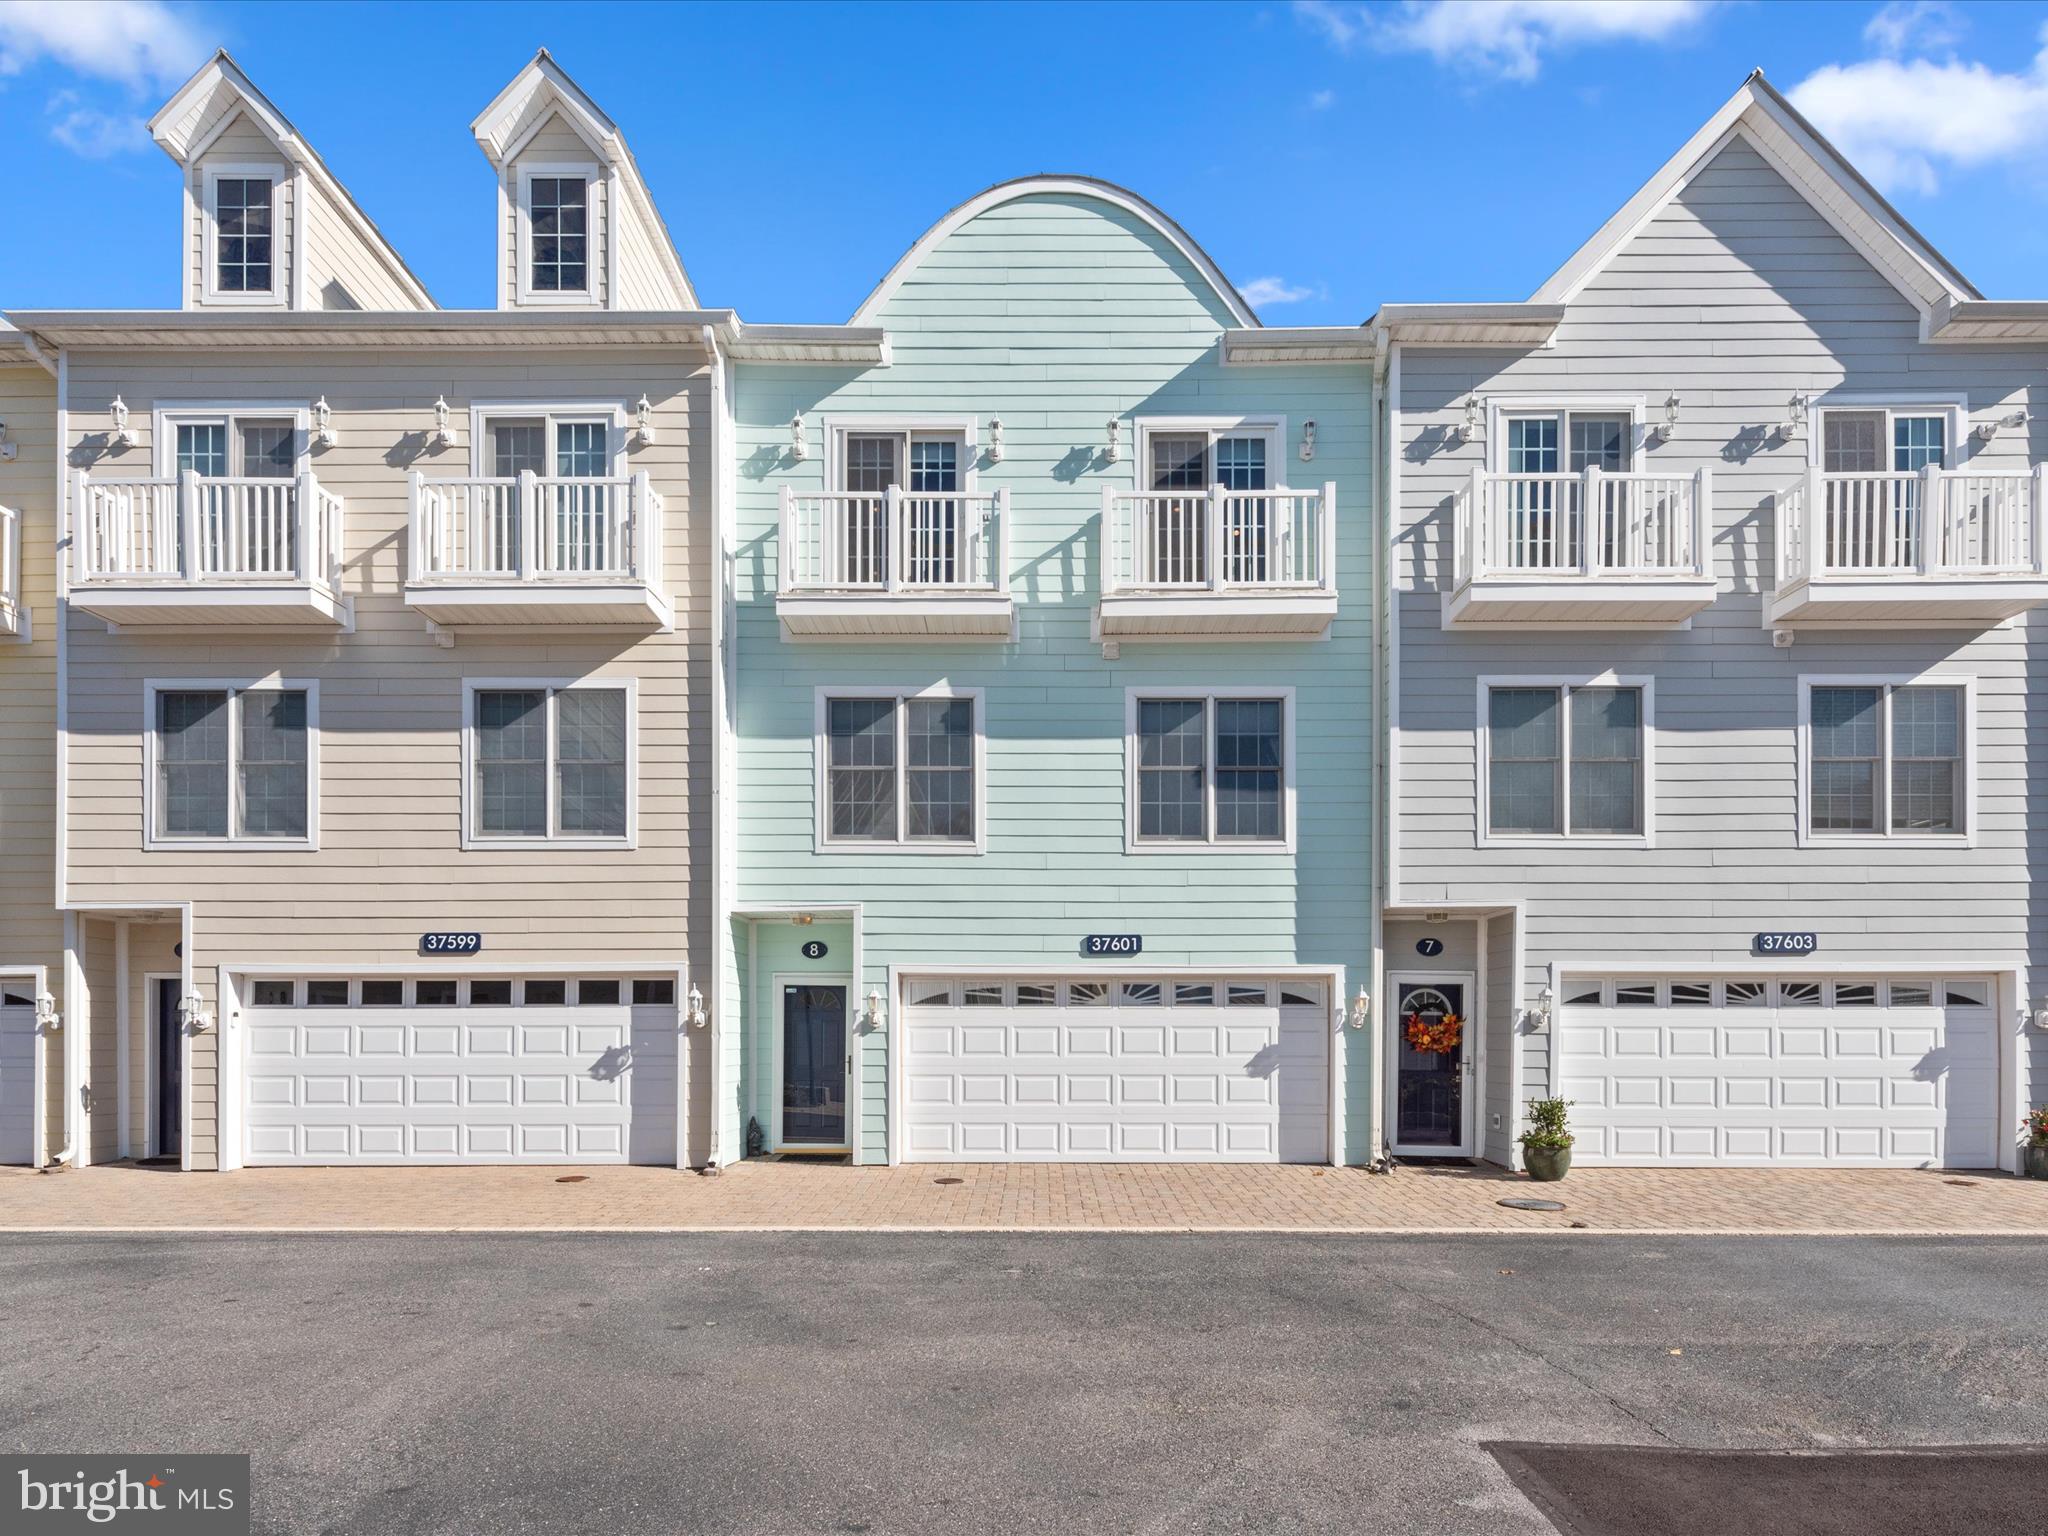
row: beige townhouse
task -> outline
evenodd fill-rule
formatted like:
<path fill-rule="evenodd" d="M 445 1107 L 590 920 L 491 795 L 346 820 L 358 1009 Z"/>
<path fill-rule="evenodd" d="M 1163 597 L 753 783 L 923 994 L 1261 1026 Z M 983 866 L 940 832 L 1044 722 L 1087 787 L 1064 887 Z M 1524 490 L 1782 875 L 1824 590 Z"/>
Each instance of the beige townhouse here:
<path fill-rule="evenodd" d="M 0 418 L 29 402 L 0 479 L 21 655 L 0 666 L 14 730 L 0 747 L 7 796 L 4 987 L 0 1155 L 11 1161 L 173 1159 L 180 1166 L 600 1161 L 698 1165 L 710 1159 L 709 1117 L 687 1107 L 713 1080 L 701 990 L 715 881 L 712 794 L 714 537 L 725 368 L 733 355 L 805 357 L 801 331 L 748 331 L 731 312 L 702 309 L 617 125 L 543 51 L 478 116 L 472 130 L 496 181 L 495 310 L 443 311 L 295 127 L 223 52 L 186 84 L 149 124 L 184 179 L 180 310 L 16 313 L 0 347 Z"/>

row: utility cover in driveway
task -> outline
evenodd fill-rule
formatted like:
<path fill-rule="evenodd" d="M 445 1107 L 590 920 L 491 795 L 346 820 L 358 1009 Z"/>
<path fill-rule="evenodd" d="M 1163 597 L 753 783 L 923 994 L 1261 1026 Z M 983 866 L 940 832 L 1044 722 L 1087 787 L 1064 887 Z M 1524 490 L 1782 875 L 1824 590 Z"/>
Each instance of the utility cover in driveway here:
<path fill-rule="evenodd" d="M 1836 1452 L 1720 1451 L 1613 1445 L 1550 1445 L 1496 1442 L 1485 1445 L 1514 1483 L 1565 1536 L 1724 1536 L 1733 1531 L 1766 1536 L 1908 1536 L 2038 1529 L 2048 1502 L 2048 1448 L 2038 1446 L 1917 1448 L 1904 1450 Z"/>

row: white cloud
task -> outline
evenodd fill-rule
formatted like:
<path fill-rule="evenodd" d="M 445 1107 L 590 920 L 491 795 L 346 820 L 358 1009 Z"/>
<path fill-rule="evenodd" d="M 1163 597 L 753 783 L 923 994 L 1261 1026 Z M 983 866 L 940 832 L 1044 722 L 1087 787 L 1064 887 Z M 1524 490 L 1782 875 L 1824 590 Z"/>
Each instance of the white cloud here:
<path fill-rule="evenodd" d="M 1240 292 L 1246 302 L 1255 309 L 1287 304 L 1318 296 L 1319 289 L 1292 284 L 1277 276 L 1262 276 L 1240 286 Z"/>
<path fill-rule="evenodd" d="M 146 148 L 152 143 L 144 120 L 132 114 L 108 113 L 80 104 L 77 93 L 69 90 L 56 93 L 45 109 L 53 119 L 50 129 L 51 137 L 84 158 L 99 159 Z"/>
<path fill-rule="evenodd" d="M 2041 49 L 2023 72 L 2001 73 L 1981 63 L 1950 58 L 1945 60 L 1880 58 L 1820 68 L 1788 93 L 1795 105 L 1880 187 L 1930 194 L 1938 190 L 1942 168 L 1971 169 L 2002 162 L 2048 162 L 2048 27 L 2041 29 Z"/>
<path fill-rule="evenodd" d="M 1944 0 L 1892 0 L 1868 20 L 1863 32 L 1864 39 L 1885 55 L 1899 56 L 1911 51 L 1932 51 L 1949 48 L 1960 40 L 1962 21 Z"/>
<path fill-rule="evenodd" d="M 1376 13 L 1357 6 L 1341 7 L 1324 0 L 1297 0 L 1296 15 L 1341 52 L 1362 41 L 1384 51 L 1425 53 L 1440 64 L 1524 82 L 1538 77 L 1546 53 L 1567 48 L 1618 42 L 1662 42 L 1689 29 L 1712 9 L 1717 0 L 1405 0 L 1391 11 Z"/>
<path fill-rule="evenodd" d="M 1319 112 L 1327 110 L 1335 104 L 1337 94 L 1331 89 L 1322 89 L 1313 92 L 1308 99 L 1308 105 L 1310 110 Z"/>
<path fill-rule="evenodd" d="M 157 0 L 0 0 L 0 75 L 18 74 L 45 57 L 79 74 L 121 82 L 135 88 L 176 86 L 207 57 L 208 47 L 182 17 Z"/>

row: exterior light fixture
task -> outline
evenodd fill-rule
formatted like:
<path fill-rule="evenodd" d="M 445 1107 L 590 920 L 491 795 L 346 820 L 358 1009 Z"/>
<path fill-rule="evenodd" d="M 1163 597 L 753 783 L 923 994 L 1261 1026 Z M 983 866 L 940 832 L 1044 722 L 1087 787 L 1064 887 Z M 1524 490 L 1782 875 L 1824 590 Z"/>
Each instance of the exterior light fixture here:
<path fill-rule="evenodd" d="M 1354 1030 L 1364 1029 L 1369 1021 L 1371 1014 L 1371 996 L 1362 985 L 1352 999 L 1347 1017 L 1347 1024 Z"/>
<path fill-rule="evenodd" d="M 2030 1022 L 2036 1030 L 2048 1031 L 2048 994 L 2036 999 Z"/>
<path fill-rule="evenodd" d="M 1484 409 L 1477 395 L 1469 393 L 1465 404 L 1463 421 L 1458 433 L 1463 441 L 1469 443 L 1478 441 L 1482 437 L 1484 421 Z"/>
<path fill-rule="evenodd" d="M 2030 419 L 2029 413 L 2022 409 L 2001 417 L 1989 419 L 1976 425 L 1973 431 L 1975 437 L 1982 442 L 1989 443 L 1994 439 L 2001 427 L 2020 428 L 2025 426 Z"/>
<path fill-rule="evenodd" d="M 1532 1028 L 1535 1033 L 1547 1033 L 1550 1029 L 1555 998 L 1552 988 L 1546 985 L 1538 993 L 1535 1008 L 1532 1012 Z"/>
<path fill-rule="evenodd" d="M 799 412 L 792 419 L 790 425 L 791 434 L 790 453 L 792 458 L 797 461 L 805 461 L 809 456 L 805 420 Z"/>
<path fill-rule="evenodd" d="M 177 1013 L 180 1024 L 195 1034 L 203 1032 L 209 1028 L 212 1021 L 205 1008 L 203 999 L 197 993 L 187 993 L 178 1002 Z"/>
<path fill-rule="evenodd" d="M 1675 432 L 1680 420 L 1680 401 L 1675 392 L 1667 397 L 1664 406 L 1664 417 L 1660 429 L 1661 435 L 1668 437 Z"/>
<path fill-rule="evenodd" d="M 803 926 L 811 925 L 814 921 L 814 914 L 807 912 L 800 912 L 791 914 L 792 925 Z"/>
<path fill-rule="evenodd" d="M 332 411 L 323 394 L 312 406 L 312 427 L 311 438 L 314 445 L 322 447 L 333 447 L 339 440 L 332 424 Z"/>
<path fill-rule="evenodd" d="M 693 984 L 687 995 L 687 1006 L 686 1021 L 691 1028 L 703 1028 L 707 1022 L 708 1017 L 704 1004 L 704 998 L 700 988 Z"/>
<path fill-rule="evenodd" d="M 651 422 L 651 404 L 644 392 L 634 407 L 635 415 L 635 424 L 634 433 L 636 442 L 642 445 L 650 445 L 656 441 L 656 434 Z"/>
<path fill-rule="evenodd" d="M 109 436 L 112 444 L 122 447 L 133 447 L 136 442 L 136 435 L 129 425 L 130 412 L 121 396 L 116 395 L 109 408 L 113 427 Z"/>
<path fill-rule="evenodd" d="M 1808 399 L 1804 394 L 1796 393 L 1791 396 L 1787 406 L 1787 414 L 1781 426 L 1784 433 L 1789 435 L 1805 427 L 1808 421 Z"/>
<path fill-rule="evenodd" d="M 1316 422 L 1311 419 L 1303 422 L 1300 446 L 1298 451 L 1300 459 L 1304 462 L 1312 461 L 1315 453 L 1316 433 Z"/>
<path fill-rule="evenodd" d="M 1113 463 L 1118 462 L 1122 457 L 1121 438 L 1122 424 L 1120 418 L 1112 417 L 1107 422 L 1107 443 L 1105 455 L 1107 461 Z"/>
<path fill-rule="evenodd" d="M 430 445 L 437 447 L 446 447 L 452 445 L 453 439 L 450 427 L 450 409 L 444 397 L 437 399 L 434 406 L 435 426 L 429 438 Z"/>
<path fill-rule="evenodd" d="M 991 463 L 999 463 L 1003 461 L 1005 452 L 1004 437 L 1004 427 L 1000 418 L 991 418 L 989 425 L 989 443 L 986 455 Z"/>
<path fill-rule="evenodd" d="M 0 420 L 0 462 L 12 462 L 17 458 L 18 446 L 8 437 L 8 430 L 5 422 Z"/>
<path fill-rule="evenodd" d="M 884 1023 L 883 997 L 878 989 L 872 987 L 865 1000 L 863 1022 L 870 1030 L 879 1031 L 883 1029 Z"/>
<path fill-rule="evenodd" d="M 35 999 L 35 1025 L 47 1033 L 56 1032 L 62 1029 L 62 1019 L 57 1009 L 55 997 L 47 992 L 40 992 Z"/>

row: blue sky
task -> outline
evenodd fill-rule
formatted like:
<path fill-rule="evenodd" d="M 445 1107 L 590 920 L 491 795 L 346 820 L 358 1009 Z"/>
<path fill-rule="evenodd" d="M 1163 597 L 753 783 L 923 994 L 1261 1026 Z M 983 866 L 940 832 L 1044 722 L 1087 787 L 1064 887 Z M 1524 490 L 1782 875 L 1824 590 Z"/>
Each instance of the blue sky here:
<path fill-rule="evenodd" d="M 493 181 L 466 125 L 541 44 L 622 124 L 704 302 L 762 321 L 844 320 L 902 251 L 946 209 L 993 181 L 1036 171 L 1088 172 L 1130 186 L 1180 220 L 1275 324 L 1356 323 L 1382 301 L 1524 298 L 1759 65 L 1829 132 L 1976 284 L 1992 297 L 2048 297 L 2048 4 L 1718 4 L 1697 0 L 1503 0 L 1499 3 L 942 6 L 268 5 L 0 1 L 0 132 L 12 236 L 0 242 L 0 308 L 176 306 L 177 173 L 139 125 L 214 46 L 225 45 L 322 154 L 445 306 L 489 307 Z"/>

